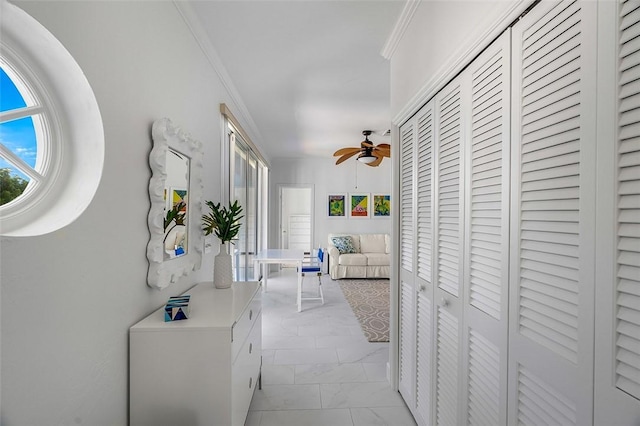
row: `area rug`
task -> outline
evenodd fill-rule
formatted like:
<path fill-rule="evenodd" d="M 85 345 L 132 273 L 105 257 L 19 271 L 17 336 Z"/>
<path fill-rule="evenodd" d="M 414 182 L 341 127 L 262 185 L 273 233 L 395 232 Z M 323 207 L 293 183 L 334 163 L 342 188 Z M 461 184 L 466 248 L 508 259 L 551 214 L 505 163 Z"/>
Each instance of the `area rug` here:
<path fill-rule="evenodd" d="M 341 289 L 352 310 L 357 318 L 366 337 L 369 342 L 389 342 L 389 317 L 390 313 L 389 290 L 390 284 L 389 280 L 365 279 L 356 279 L 348 280 L 343 279 L 338 281 Z"/>

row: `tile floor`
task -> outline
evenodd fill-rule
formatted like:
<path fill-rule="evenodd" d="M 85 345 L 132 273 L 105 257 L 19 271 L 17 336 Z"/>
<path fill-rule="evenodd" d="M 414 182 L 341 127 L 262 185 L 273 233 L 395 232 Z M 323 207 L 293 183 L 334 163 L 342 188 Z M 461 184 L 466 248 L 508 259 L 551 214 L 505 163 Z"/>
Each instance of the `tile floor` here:
<path fill-rule="evenodd" d="M 365 338 L 355 317 L 336 282 L 327 275 L 322 277 L 325 302 L 324 306 L 317 301 L 303 302 L 303 311 L 298 314 L 296 304 L 296 277 L 294 269 L 284 269 L 279 273 L 270 273 L 267 292 L 263 294 L 263 353 L 262 388 L 255 391 L 245 426 L 415 426 L 414 420 L 399 394 L 391 389 L 386 378 L 386 367 L 389 349 L 389 343 L 369 343 Z M 304 284 L 315 290 L 316 277 L 307 277 Z"/>

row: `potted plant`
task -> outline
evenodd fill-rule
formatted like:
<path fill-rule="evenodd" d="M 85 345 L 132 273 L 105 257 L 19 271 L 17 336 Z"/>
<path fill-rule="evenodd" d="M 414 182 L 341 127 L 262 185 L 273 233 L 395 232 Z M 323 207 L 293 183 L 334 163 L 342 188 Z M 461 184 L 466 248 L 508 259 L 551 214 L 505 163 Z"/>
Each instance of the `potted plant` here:
<path fill-rule="evenodd" d="M 218 288 L 229 288 L 233 282 L 232 259 L 227 249 L 227 243 L 232 241 L 237 235 L 241 227 L 242 209 L 237 200 L 232 203 L 230 202 L 228 208 L 219 203 L 215 204 L 211 201 L 205 201 L 211 212 L 202 216 L 204 234 L 209 235 L 213 233 L 218 237 L 221 243 L 219 253 L 214 260 L 214 285 Z"/>

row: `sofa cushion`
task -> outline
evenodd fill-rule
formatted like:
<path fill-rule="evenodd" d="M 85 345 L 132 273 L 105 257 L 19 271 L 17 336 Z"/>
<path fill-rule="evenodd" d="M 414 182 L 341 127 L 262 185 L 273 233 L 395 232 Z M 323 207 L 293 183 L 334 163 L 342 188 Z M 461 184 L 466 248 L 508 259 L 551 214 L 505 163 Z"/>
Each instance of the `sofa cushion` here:
<path fill-rule="evenodd" d="M 367 256 L 359 253 L 349 253 L 347 254 L 341 254 L 338 259 L 339 265 L 344 266 L 367 266 Z"/>
<path fill-rule="evenodd" d="M 361 253 L 386 253 L 386 247 L 385 234 L 360 234 L 360 245 Z"/>
<path fill-rule="evenodd" d="M 328 241 L 330 245 L 334 245 L 332 239 L 332 238 L 337 237 L 342 237 L 347 236 L 351 237 L 354 249 L 355 248 L 355 253 L 359 253 L 361 252 L 360 247 L 360 234 L 335 233 L 329 233 L 328 236 Z"/>
<path fill-rule="evenodd" d="M 367 266 L 390 266 L 390 256 L 385 253 L 367 253 L 363 255 L 367 257 Z"/>
<path fill-rule="evenodd" d="M 356 250 L 354 246 L 352 238 L 349 236 L 339 236 L 335 237 L 332 237 L 331 240 L 333 244 L 338 250 L 340 254 L 351 253 L 356 253 Z"/>

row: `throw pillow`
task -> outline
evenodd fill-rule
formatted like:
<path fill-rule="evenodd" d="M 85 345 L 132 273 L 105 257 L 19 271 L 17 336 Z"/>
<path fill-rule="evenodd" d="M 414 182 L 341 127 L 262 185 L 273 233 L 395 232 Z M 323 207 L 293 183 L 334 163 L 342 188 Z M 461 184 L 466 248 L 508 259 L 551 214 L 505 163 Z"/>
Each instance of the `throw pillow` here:
<path fill-rule="evenodd" d="M 338 250 L 340 254 L 351 253 L 356 253 L 356 250 L 353 244 L 352 238 L 349 236 L 342 236 L 338 237 L 332 237 L 332 241 L 334 245 Z"/>

